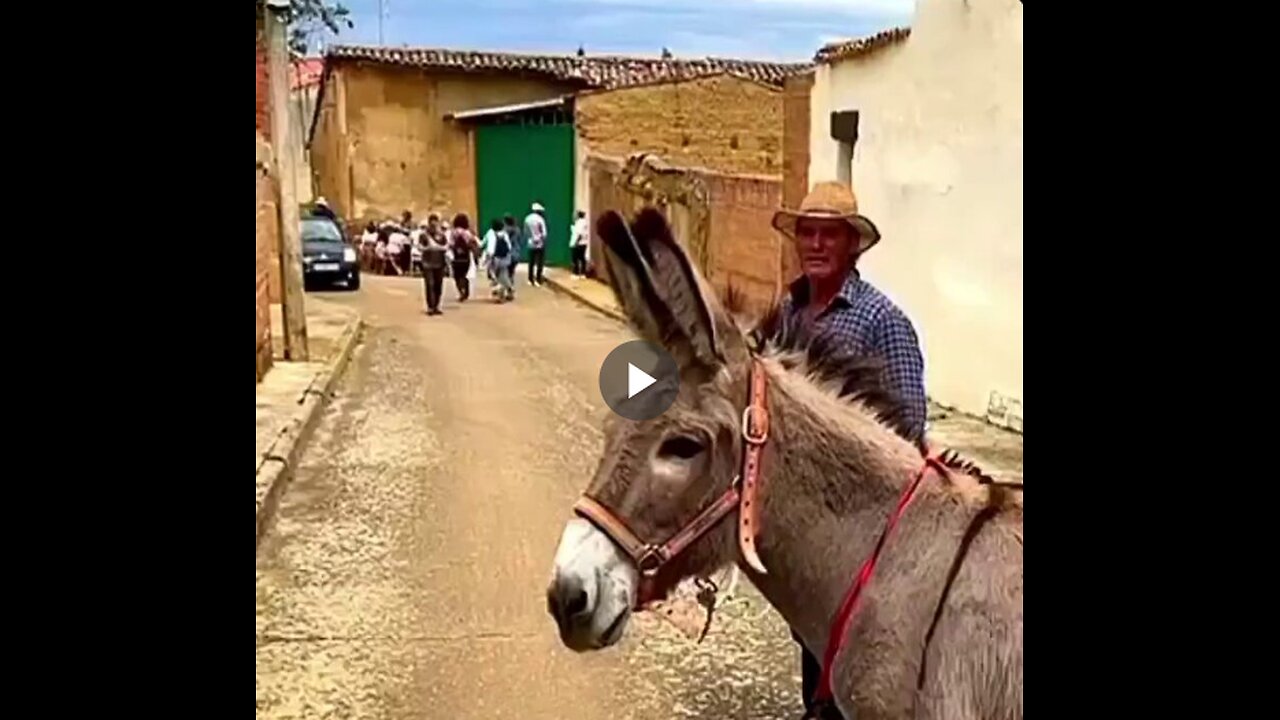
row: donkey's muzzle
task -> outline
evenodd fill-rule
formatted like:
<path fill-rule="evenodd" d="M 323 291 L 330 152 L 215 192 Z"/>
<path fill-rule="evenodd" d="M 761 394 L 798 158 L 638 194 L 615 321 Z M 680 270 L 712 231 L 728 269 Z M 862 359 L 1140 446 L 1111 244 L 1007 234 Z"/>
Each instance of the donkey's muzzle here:
<path fill-rule="evenodd" d="M 580 578 L 575 575 L 558 574 L 549 586 L 547 592 L 547 609 L 556 621 L 562 632 L 590 621 L 591 611 L 588 594 Z"/>

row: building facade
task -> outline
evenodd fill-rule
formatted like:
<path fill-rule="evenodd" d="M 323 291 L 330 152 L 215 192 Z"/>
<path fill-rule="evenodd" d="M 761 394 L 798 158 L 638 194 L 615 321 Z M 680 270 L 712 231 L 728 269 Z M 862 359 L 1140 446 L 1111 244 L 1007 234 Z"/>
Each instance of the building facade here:
<path fill-rule="evenodd" d="M 381 219 L 409 209 L 417 218 L 434 211 L 464 212 L 483 223 L 503 213 L 523 215 L 535 199 L 547 207 L 552 246 L 547 260 L 557 265 L 568 261 L 568 227 L 577 208 L 588 210 L 580 133 L 612 150 L 678 145 L 712 156 L 710 139 L 694 119 L 699 106 L 707 112 L 707 98 L 751 100 L 779 96 L 782 79 L 798 66 L 738 60 L 533 55 L 338 46 L 328 52 L 309 146 L 317 193 L 325 195 L 344 217 L 357 221 Z M 781 144 L 780 101 L 756 104 L 757 119 L 744 111 L 742 131 L 713 141 L 725 145 L 718 155 L 742 166 L 782 161 L 778 150 L 764 147 Z M 659 138 L 646 107 L 661 113 L 672 108 L 688 125 L 679 136 Z M 772 133 L 758 130 L 774 121 Z"/>
<path fill-rule="evenodd" d="M 865 275 L 901 305 L 916 323 L 926 354 L 926 385 L 934 400 L 1020 430 L 1022 422 L 1022 252 L 1023 126 L 1022 3 L 1017 0 L 919 0 L 912 27 L 822 48 L 818 53 L 810 87 L 804 80 L 794 79 L 787 98 L 795 120 L 801 111 L 793 107 L 808 90 L 808 155 L 804 158 L 796 121 L 787 125 L 788 171 L 784 183 L 790 197 L 819 180 L 851 179 L 862 211 L 877 223 L 885 239 L 861 261 Z"/>

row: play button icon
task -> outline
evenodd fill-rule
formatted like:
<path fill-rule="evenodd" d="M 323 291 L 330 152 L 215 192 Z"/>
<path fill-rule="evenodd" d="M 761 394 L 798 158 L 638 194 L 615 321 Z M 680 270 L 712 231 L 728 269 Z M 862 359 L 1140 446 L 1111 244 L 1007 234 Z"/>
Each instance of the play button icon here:
<path fill-rule="evenodd" d="M 634 365 L 628 362 L 628 399 L 634 398 L 637 394 L 656 383 L 656 379 L 638 368 Z"/>
<path fill-rule="evenodd" d="M 599 373 L 599 385 L 602 398 L 612 411 L 625 418 L 638 421 L 648 420 L 659 416 L 671 406 L 677 396 L 679 387 L 679 371 L 674 359 L 660 347 L 637 339 L 618 346 L 606 358 Z"/>

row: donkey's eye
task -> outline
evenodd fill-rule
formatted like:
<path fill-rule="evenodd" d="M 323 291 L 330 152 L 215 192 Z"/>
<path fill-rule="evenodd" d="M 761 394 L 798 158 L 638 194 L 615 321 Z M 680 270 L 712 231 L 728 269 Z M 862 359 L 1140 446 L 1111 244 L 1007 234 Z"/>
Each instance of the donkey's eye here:
<path fill-rule="evenodd" d="M 663 442 L 659 450 L 659 455 L 665 457 L 675 456 L 684 459 L 692 459 L 704 450 L 702 443 L 693 438 L 685 436 L 677 436 L 668 439 Z"/>

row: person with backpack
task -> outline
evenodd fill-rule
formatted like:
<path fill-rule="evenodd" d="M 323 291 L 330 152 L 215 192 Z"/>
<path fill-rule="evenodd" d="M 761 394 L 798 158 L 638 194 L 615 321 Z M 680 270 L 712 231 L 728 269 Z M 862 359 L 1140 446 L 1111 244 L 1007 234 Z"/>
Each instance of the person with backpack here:
<path fill-rule="evenodd" d="M 454 218 L 453 227 L 449 232 L 448 245 L 452 253 L 451 267 L 452 273 L 458 293 L 459 302 L 464 302 L 469 298 L 470 290 L 470 280 L 469 275 L 472 257 L 478 242 L 470 229 L 469 218 L 464 214 L 459 214 Z"/>
<path fill-rule="evenodd" d="M 501 220 L 493 219 L 490 230 L 486 235 L 486 242 L 485 254 L 488 259 L 488 264 L 496 282 L 496 297 L 499 302 L 505 302 L 513 299 L 513 294 L 510 275 L 510 266 L 513 253 L 511 241 L 508 237 Z"/>
<path fill-rule="evenodd" d="M 503 219 L 504 229 L 512 246 L 511 264 L 509 273 L 512 287 L 512 297 L 514 297 L 514 289 L 517 284 L 517 269 L 524 252 L 525 244 L 515 217 L 508 214 Z"/>
<path fill-rule="evenodd" d="M 480 267 L 483 267 L 489 282 L 489 287 L 491 294 L 496 293 L 497 284 L 497 280 L 492 260 L 492 251 L 496 241 L 496 233 L 491 223 L 490 227 L 486 230 L 480 241 L 480 252 L 477 261 Z"/>

